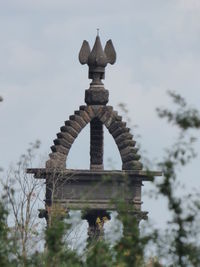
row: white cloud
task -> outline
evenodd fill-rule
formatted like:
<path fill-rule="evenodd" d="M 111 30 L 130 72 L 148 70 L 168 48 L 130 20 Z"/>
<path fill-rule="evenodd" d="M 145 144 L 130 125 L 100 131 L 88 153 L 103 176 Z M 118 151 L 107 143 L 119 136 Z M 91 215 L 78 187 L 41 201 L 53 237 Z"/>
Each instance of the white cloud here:
<path fill-rule="evenodd" d="M 198 0 L 188 0 L 190 1 L 186 0 L 178 0 L 178 4 L 181 5 L 179 6 L 187 10 L 197 11 L 197 9 L 200 9 L 200 1 Z"/>
<path fill-rule="evenodd" d="M 44 67 L 44 65 L 47 65 L 47 59 L 43 53 L 39 49 L 35 49 L 33 48 L 29 45 L 19 42 L 15 41 L 9 44 L 8 45 L 8 56 L 9 56 L 7 60 L 8 68 L 12 69 L 12 71 L 18 71 L 23 70 L 24 72 L 31 71 L 41 71 Z"/>

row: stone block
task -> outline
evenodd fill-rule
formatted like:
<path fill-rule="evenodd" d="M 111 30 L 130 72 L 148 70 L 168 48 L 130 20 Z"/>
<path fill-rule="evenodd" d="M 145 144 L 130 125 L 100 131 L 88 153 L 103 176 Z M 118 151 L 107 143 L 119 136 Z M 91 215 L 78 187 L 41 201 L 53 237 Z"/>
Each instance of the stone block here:
<path fill-rule="evenodd" d="M 113 111 L 113 106 L 112 106 L 106 105 L 108 106 L 104 106 L 104 110 L 109 112 L 112 113 L 116 111 Z"/>
<path fill-rule="evenodd" d="M 122 168 L 124 170 L 141 170 L 142 168 L 142 164 L 138 161 L 131 161 L 123 163 Z"/>
<path fill-rule="evenodd" d="M 92 165 L 96 164 L 94 165 L 102 165 L 102 160 L 99 158 L 95 159 L 94 159 L 90 161 L 90 164 Z"/>
<path fill-rule="evenodd" d="M 60 138 L 64 138 L 68 143 L 72 145 L 72 143 L 73 143 L 75 139 L 71 134 L 63 132 L 59 133 L 56 135 Z"/>
<path fill-rule="evenodd" d="M 82 110 L 88 113 L 89 116 L 92 120 L 95 116 L 95 113 L 91 106 L 80 106 L 80 110 Z"/>
<path fill-rule="evenodd" d="M 125 156 L 130 153 L 136 154 L 138 150 L 139 149 L 134 147 L 128 146 L 120 150 L 120 153 L 122 157 Z"/>
<path fill-rule="evenodd" d="M 65 125 L 68 126 L 70 126 L 76 130 L 76 132 L 78 132 L 79 133 L 85 125 L 83 126 L 78 123 L 74 120 L 67 120 L 69 121 L 65 121 Z"/>
<path fill-rule="evenodd" d="M 65 161 L 66 161 L 66 155 L 63 154 L 59 152 L 54 152 L 49 154 L 50 159 L 54 160 Z"/>
<path fill-rule="evenodd" d="M 102 123 L 106 125 L 107 129 L 108 127 L 115 118 L 112 110 L 114 109 L 111 106 L 107 107 L 106 105 L 106 107 L 102 109 L 102 112 L 98 115 L 100 116 L 98 116 Z M 110 120 L 110 123 L 107 123 L 108 120 Z"/>
<path fill-rule="evenodd" d="M 116 137 L 115 140 L 116 143 L 119 144 L 125 140 L 132 140 L 133 136 L 132 134 L 128 133 L 122 133 L 122 134 Z"/>
<path fill-rule="evenodd" d="M 93 156 L 90 162 L 92 163 L 90 164 L 98 164 L 98 165 L 102 164 L 102 157 L 96 156 L 98 157 L 95 157 Z"/>
<path fill-rule="evenodd" d="M 125 155 L 121 158 L 123 158 L 123 162 L 128 162 L 134 160 L 135 161 L 136 159 L 136 161 L 140 159 L 141 158 L 140 155 L 132 153 L 129 153 Z"/>
<path fill-rule="evenodd" d="M 109 115 L 110 116 L 106 116 L 105 118 L 102 117 L 103 122 L 104 120 L 104 124 L 107 128 L 107 130 L 110 126 L 115 120 L 115 118 L 113 114 L 110 115 L 108 112 L 105 113 Z"/>
<path fill-rule="evenodd" d="M 82 116 L 76 115 L 72 115 L 68 118 L 70 118 L 70 121 L 66 121 L 65 124 L 65 125 L 72 125 L 70 124 L 66 124 L 66 123 L 70 122 L 70 123 L 74 122 L 80 125 L 82 129 L 83 128 L 83 126 L 84 128 L 87 123 L 80 117 Z"/>
<path fill-rule="evenodd" d="M 91 119 L 88 115 L 88 113 L 82 110 L 78 110 L 80 111 L 75 111 L 75 115 L 79 115 L 86 123 L 86 124 L 90 122 L 91 120 Z"/>
<path fill-rule="evenodd" d="M 88 106 L 84 105 L 80 105 L 82 106 L 79 106 L 79 110 L 86 110 L 84 109 Z"/>
<path fill-rule="evenodd" d="M 96 152 L 92 151 L 91 153 L 90 151 L 90 156 L 94 158 L 96 157 L 100 157 L 100 159 L 103 155 L 103 151 L 101 150 L 97 150 Z"/>
<path fill-rule="evenodd" d="M 121 134 L 123 133 L 127 133 L 131 130 L 129 128 L 119 127 L 117 128 L 112 132 L 112 136 L 115 138 Z"/>
<path fill-rule="evenodd" d="M 46 161 L 46 168 L 49 169 L 65 169 L 66 167 L 66 162 L 61 161 L 57 160 L 53 160 L 49 159 L 51 160 Z"/>
<path fill-rule="evenodd" d="M 116 121 L 122 121 L 122 116 L 118 115 L 117 111 L 116 113 L 117 113 L 115 117 Z"/>
<path fill-rule="evenodd" d="M 97 88 L 93 88 L 91 89 L 85 90 L 85 100 L 86 104 L 91 105 L 106 105 L 108 103 L 109 99 L 109 94 L 108 90 L 101 88 L 102 89 Z"/>
<path fill-rule="evenodd" d="M 58 152 L 63 154 L 66 155 L 67 155 L 69 151 L 70 150 L 65 147 L 61 145 L 53 145 L 52 147 L 51 145 L 51 150 L 54 152 Z"/>
<path fill-rule="evenodd" d="M 67 132 L 75 138 L 77 137 L 79 133 L 72 127 L 70 126 L 63 126 L 60 128 L 62 132 Z"/>
<path fill-rule="evenodd" d="M 105 106 L 99 105 L 93 105 L 91 106 L 93 110 L 96 117 L 98 116 L 98 114 L 103 110 L 101 109 Z"/>
<path fill-rule="evenodd" d="M 109 132 L 112 134 L 117 128 L 121 127 L 122 128 L 126 128 L 126 123 L 121 121 L 118 121 L 114 120 L 112 124 L 108 127 Z"/>
<path fill-rule="evenodd" d="M 120 151 L 125 148 L 128 147 L 134 147 L 136 143 L 136 141 L 134 140 L 124 140 L 118 144 L 118 147 Z"/>
<path fill-rule="evenodd" d="M 90 164 L 90 169 L 93 170 L 103 170 L 104 168 L 103 164 Z"/>
<path fill-rule="evenodd" d="M 110 115 L 110 112 L 104 111 L 103 115 L 102 113 L 101 116 L 99 118 L 102 123 L 105 124 L 105 122 L 109 119 Z"/>
<path fill-rule="evenodd" d="M 71 147 L 71 142 L 70 144 L 67 140 L 66 142 L 66 138 L 65 140 L 62 136 L 61 138 L 61 133 L 58 134 L 59 138 L 54 140 L 54 144 L 57 145 L 62 145 L 67 148 L 70 149 Z"/>

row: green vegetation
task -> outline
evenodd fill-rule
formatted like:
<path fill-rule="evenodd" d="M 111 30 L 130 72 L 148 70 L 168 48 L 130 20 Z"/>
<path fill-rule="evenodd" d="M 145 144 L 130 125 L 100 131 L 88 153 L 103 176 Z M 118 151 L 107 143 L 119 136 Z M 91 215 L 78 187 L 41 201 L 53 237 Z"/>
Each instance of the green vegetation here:
<path fill-rule="evenodd" d="M 157 109 L 158 115 L 177 127 L 179 131 L 178 136 L 171 148 L 166 150 L 162 160 L 158 165 L 163 172 L 163 177 L 162 181 L 158 183 L 154 182 L 156 198 L 165 197 L 168 202 L 168 209 L 171 215 L 169 220 L 167 229 L 163 231 L 149 227 L 148 234 L 140 233 L 138 227 L 137 218 L 132 215 L 134 211 L 132 206 L 122 201 L 117 207 L 118 213 L 118 217 L 123 224 L 123 237 L 112 247 L 102 239 L 96 240 L 87 246 L 83 256 L 78 255 L 67 246 L 64 237 L 70 226 L 67 220 L 60 218 L 58 213 L 52 213 L 49 226 L 45 231 L 44 238 L 46 242 L 44 250 L 34 252 L 26 250 L 26 242 L 24 250 L 20 238 L 27 230 L 30 231 L 30 225 L 26 225 L 24 233 L 24 226 L 20 221 L 13 233 L 13 228 L 9 227 L 7 222 L 8 214 L 13 211 L 10 207 L 12 204 L 8 195 L 2 197 L 0 204 L 0 266 L 27 266 L 62 267 L 66 266 L 103 267 L 159 267 L 163 266 L 170 267 L 181 267 L 200 266 L 200 244 L 199 240 L 200 228 L 199 222 L 200 212 L 200 203 L 199 192 L 192 192 L 180 197 L 177 193 L 177 188 L 180 187 L 180 182 L 177 177 L 179 171 L 193 159 L 196 155 L 194 149 L 195 139 L 191 134 L 191 130 L 200 130 L 200 113 L 195 109 L 189 108 L 185 100 L 179 95 L 173 92 L 168 92 L 174 102 L 176 107 L 175 112 L 165 108 Z M 154 255 L 151 257 L 147 256 L 149 247 L 153 247 Z M 5 188 L 5 193 L 15 194 L 12 188 Z M 34 236 L 30 235 L 26 238 L 31 238 Z"/>

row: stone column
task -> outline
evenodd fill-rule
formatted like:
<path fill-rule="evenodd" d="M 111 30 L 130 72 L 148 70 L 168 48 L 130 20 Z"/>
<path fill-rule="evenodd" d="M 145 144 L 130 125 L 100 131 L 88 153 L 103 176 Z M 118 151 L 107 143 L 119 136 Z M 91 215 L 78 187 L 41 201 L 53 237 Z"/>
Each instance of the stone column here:
<path fill-rule="evenodd" d="M 104 223 L 109 220 L 111 218 L 109 213 L 105 210 L 88 210 L 82 217 L 82 218 L 87 220 L 88 224 L 88 245 L 90 245 L 90 243 L 96 240 L 96 241 L 102 239 L 104 235 Z"/>
<path fill-rule="evenodd" d="M 95 118 L 91 121 L 90 126 L 90 169 L 97 170 L 102 170 L 104 169 L 103 164 L 103 125 L 101 121 L 97 118 Z"/>

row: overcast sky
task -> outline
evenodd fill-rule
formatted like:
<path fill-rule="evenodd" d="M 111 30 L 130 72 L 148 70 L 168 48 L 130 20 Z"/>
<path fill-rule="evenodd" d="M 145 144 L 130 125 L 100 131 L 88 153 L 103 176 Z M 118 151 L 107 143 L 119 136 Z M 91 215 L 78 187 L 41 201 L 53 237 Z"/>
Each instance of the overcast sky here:
<path fill-rule="evenodd" d="M 159 106 L 171 106 L 170 101 L 166 94 L 167 89 L 178 91 L 192 106 L 199 107 L 200 99 L 200 56 L 199 52 L 200 42 L 200 0 L 120 0 L 98 1 L 86 0 L 82 1 L 60 0 L 0 0 L 0 95 L 4 97 L 4 102 L 0 103 L 0 122 L 1 126 L 0 139 L 0 165 L 6 169 L 11 162 L 15 162 L 26 149 L 29 143 L 39 139 L 42 143 L 39 154 L 47 158 L 50 148 L 60 127 L 68 117 L 84 103 L 84 90 L 88 88 L 87 67 L 81 65 L 78 61 L 78 54 L 83 40 L 87 39 L 92 47 L 95 39 L 96 28 L 100 28 L 100 35 L 103 46 L 108 39 L 112 39 L 117 53 L 117 61 L 115 65 L 106 67 L 106 75 L 105 86 L 110 92 L 110 104 L 116 109 L 120 102 L 126 103 L 133 124 L 139 125 L 138 131 L 143 137 L 139 140 L 151 159 L 162 157 L 164 148 L 170 145 L 176 135 L 176 131 L 164 122 L 157 118 L 155 108 Z M 70 153 L 67 166 L 71 168 L 89 168 L 89 133 L 85 128 L 74 144 Z M 165 216 L 165 203 L 161 201 L 148 201 L 145 197 L 143 209 L 149 211 L 152 218 L 160 223 Z M 112 158 L 116 168 L 120 168 L 120 160 L 116 146 L 110 136 L 106 132 L 105 143 L 105 154 L 104 159 Z M 197 175 L 199 157 L 186 168 L 182 176 L 184 181 L 191 185 L 200 186 Z M 197 152 L 200 147 L 198 142 Z"/>

